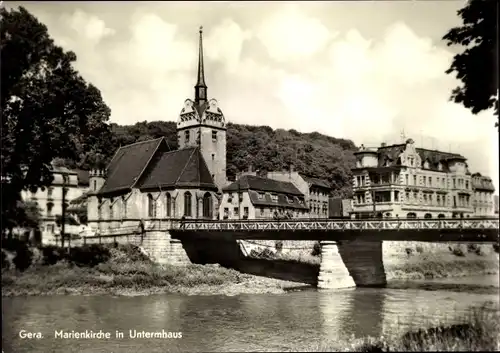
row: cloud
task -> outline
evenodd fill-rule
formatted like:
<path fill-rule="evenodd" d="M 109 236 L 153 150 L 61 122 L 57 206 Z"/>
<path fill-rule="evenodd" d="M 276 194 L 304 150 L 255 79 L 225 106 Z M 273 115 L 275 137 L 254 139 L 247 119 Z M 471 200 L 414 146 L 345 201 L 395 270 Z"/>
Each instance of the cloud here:
<path fill-rule="evenodd" d="M 238 66 L 243 45 L 246 40 L 251 38 L 251 32 L 243 30 L 239 25 L 230 18 L 226 18 L 217 26 L 210 31 L 208 36 L 205 37 L 205 50 L 206 56 L 211 59 L 223 63 L 226 70 L 232 73 Z"/>
<path fill-rule="evenodd" d="M 93 15 L 90 15 L 78 9 L 76 9 L 71 16 L 66 15 L 63 20 L 68 26 L 70 28 L 77 32 L 82 36 L 88 40 L 96 44 L 102 39 L 106 37 L 111 36 L 115 34 L 115 30 L 107 27 L 104 21 L 98 17 Z"/>
<path fill-rule="evenodd" d="M 435 23 L 426 35 L 410 24 L 412 19 L 408 17 L 397 20 L 374 22 L 368 25 L 354 22 L 339 30 L 337 22 L 329 23 L 328 16 L 313 15 L 310 5 L 298 3 L 280 5 L 259 13 L 258 19 L 249 15 L 257 13 L 244 3 L 238 6 L 222 6 L 216 11 L 199 4 L 200 14 L 193 12 L 193 16 L 179 16 L 166 5 L 154 9 L 144 6 L 137 12 L 134 6 L 107 17 L 97 11 L 71 9 L 63 13 L 44 14 L 42 19 L 57 42 L 78 55 L 77 67 L 84 77 L 100 89 L 106 102 L 112 110 L 111 120 L 124 125 L 146 120 L 176 121 L 185 99 L 193 97 L 198 55 L 198 28 L 202 12 L 204 27 L 205 70 L 210 95 L 218 100 L 227 120 L 237 123 L 263 125 L 306 132 L 317 131 L 336 137 L 352 139 L 356 144 L 374 145 L 400 142 L 401 131 L 426 147 L 462 153 L 468 158 L 471 170 L 491 175 L 494 180 L 498 180 L 497 136 L 493 127 L 494 119 L 490 111 L 474 116 L 465 108 L 449 101 L 451 90 L 459 84 L 454 77 L 445 74 L 453 55 L 442 43 L 436 42 L 448 28 L 440 28 Z M 335 3 L 316 5 L 319 13 L 337 10 Z M 413 13 L 425 22 L 427 13 Z M 354 8 L 344 4 L 345 11 Z"/>
<path fill-rule="evenodd" d="M 257 30 L 257 36 L 267 49 L 270 57 L 279 62 L 300 59 L 307 59 L 323 48 L 326 44 L 334 35 L 320 20 L 305 15 L 295 5 L 286 5 L 283 10 L 278 11 L 264 22 Z"/>

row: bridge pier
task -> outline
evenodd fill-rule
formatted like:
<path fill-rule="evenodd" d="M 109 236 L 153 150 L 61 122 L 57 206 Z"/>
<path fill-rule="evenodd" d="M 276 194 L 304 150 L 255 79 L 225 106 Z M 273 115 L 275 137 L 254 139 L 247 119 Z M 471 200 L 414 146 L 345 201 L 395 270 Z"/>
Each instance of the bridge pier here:
<path fill-rule="evenodd" d="M 387 285 L 382 256 L 382 241 L 343 241 L 339 242 L 327 241 L 321 242 L 321 259 L 320 270 L 318 278 L 318 288 L 327 289 L 337 289 L 353 287 L 379 287 Z"/>
<path fill-rule="evenodd" d="M 321 261 L 318 279 L 318 288 L 323 289 L 337 289 L 355 287 L 356 285 L 347 268 L 339 252 L 337 243 L 333 241 L 321 241 Z"/>

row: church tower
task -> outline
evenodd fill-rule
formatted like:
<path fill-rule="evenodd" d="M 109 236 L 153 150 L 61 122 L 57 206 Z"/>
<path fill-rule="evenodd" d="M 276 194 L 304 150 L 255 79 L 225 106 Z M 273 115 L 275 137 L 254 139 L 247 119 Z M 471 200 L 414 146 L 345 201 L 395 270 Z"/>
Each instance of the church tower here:
<path fill-rule="evenodd" d="M 221 189 L 227 184 L 226 173 L 226 124 L 224 116 L 215 99 L 208 100 L 207 91 L 204 74 L 203 49 L 203 36 L 202 27 L 200 27 L 199 34 L 199 45 L 198 70 L 194 101 L 188 98 L 185 102 L 177 123 L 178 144 L 180 149 L 195 146 L 199 147 L 214 181 L 215 184 Z"/>

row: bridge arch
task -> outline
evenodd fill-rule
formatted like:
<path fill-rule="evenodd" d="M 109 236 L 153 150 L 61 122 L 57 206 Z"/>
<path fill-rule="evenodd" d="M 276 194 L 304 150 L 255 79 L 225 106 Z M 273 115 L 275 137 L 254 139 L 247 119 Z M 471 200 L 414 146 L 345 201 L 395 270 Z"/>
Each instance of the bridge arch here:
<path fill-rule="evenodd" d="M 416 213 L 412 212 L 410 212 L 407 214 L 407 218 L 416 218 Z"/>
<path fill-rule="evenodd" d="M 211 219 L 213 218 L 212 215 L 213 214 L 212 207 L 213 206 L 212 197 L 210 193 L 208 192 L 206 192 L 203 197 L 202 217 Z"/>
<path fill-rule="evenodd" d="M 432 214 L 428 213 L 427 212 L 424 216 L 424 218 L 428 219 L 432 218 Z"/>
<path fill-rule="evenodd" d="M 445 218 L 445 215 L 444 214 L 440 214 L 439 213 L 438 218 Z"/>

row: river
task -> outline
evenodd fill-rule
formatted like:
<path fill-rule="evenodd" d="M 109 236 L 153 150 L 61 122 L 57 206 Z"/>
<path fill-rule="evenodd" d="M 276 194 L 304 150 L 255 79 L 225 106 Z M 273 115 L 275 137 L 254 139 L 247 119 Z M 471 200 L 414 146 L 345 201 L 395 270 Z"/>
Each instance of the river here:
<path fill-rule="evenodd" d="M 471 306 L 479 306 L 488 301 L 498 302 L 498 275 L 407 283 L 394 283 L 385 289 L 352 289 L 333 292 L 312 290 L 296 291 L 278 295 L 262 294 L 230 296 L 198 296 L 160 295 L 140 297 L 84 296 L 19 297 L 2 298 L 2 346 L 5 353 L 45 352 L 62 353 L 109 353 L 201 351 L 270 351 L 310 349 L 322 343 L 347 339 L 351 337 L 378 336 L 389 333 L 400 332 L 444 322 L 451 323 L 466 315 Z M 111 339 L 72 339 L 54 338 L 54 332 L 60 330 L 70 331 L 101 330 L 111 333 Z M 182 332 L 182 338 L 128 338 L 129 330 Z M 41 332 L 44 337 L 40 339 L 20 339 L 19 330 Z M 114 338 L 116 330 L 124 333 L 124 338 Z"/>

